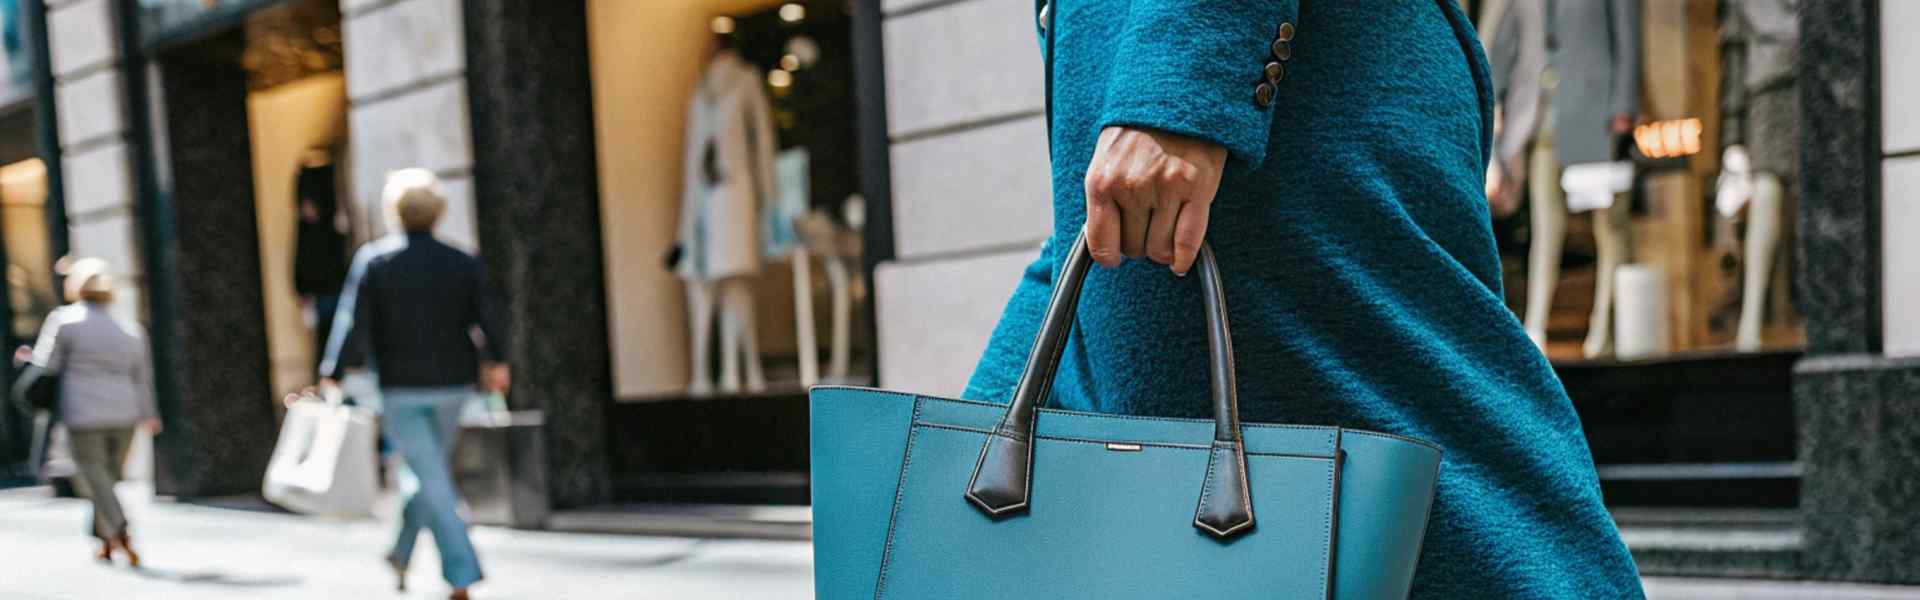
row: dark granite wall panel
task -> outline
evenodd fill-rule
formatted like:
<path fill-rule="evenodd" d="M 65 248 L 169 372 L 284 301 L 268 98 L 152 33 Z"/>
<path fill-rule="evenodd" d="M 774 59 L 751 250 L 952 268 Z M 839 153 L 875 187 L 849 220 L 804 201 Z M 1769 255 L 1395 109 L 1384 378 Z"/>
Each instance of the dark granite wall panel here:
<path fill-rule="evenodd" d="M 176 358 L 181 400 L 161 439 L 162 492 L 193 497 L 258 491 L 277 432 L 271 397 L 269 353 L 266 337 L 246 100 L 246 77 L 235 62 L 183 50 L 160 57 L 166 122 L 173 173 L 174 241 L 171 251 L 177 263 L 178 314 L 155 317 L 156 322 L 169 321 L 178 334 L 180 353 Z"/>
<path fill-rule="evenodd" d="M 1800 310 L 1807 320 L 1808 354 L 1878 351 L 1880 334 L 1879 131 L 1877 66 L 1878 30 L 1876 0 L 1809 0 L 1798 5 L 1801 28 L 1798 72 L 1801 98 L 1799 228 L 1795 249 Z"/>
<path fill-rule="evenodd" d="M 607 323 L 585 2 L 527 2 L 523 0 L 466 0 L 468 86 L 473 124 L 475 194 L 481 251 L 495 283 L 507 298 L 515 379 L 510 401 L 514 407 L 545 410 L 550 484 L 556 508 L 603 502 L 609 497 L 606 409 L 611 397 Z"/>
<path fill-rule="evenodd" d="M 1802 562 L 1806 577 L 1889 583 L 1920 584 L 1920 535 L 1920 467 L 1920 361 L 1893 361 L 1857 355 L 1807 361 L 1796 371 L 1795 394 L 1799 404 L 1801 458 L 1804 468 L 1802 511 L 1805 516 L 1806 545 Z"/>

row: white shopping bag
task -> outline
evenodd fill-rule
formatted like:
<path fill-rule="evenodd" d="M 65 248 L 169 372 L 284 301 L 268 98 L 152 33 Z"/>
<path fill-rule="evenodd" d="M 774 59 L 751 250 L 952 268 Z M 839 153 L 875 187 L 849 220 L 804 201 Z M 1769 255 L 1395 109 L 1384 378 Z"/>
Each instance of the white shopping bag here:
<path fill-rule="evenodd" d="M 294 512 L 335 517 L 371 517 L 376 495 L 376 448 L 375 425 L 372 411 L 308 396 L 296 401 L 289 407 L 263 483 L 263 495 L 269 501 Z"/>
<path fill-rule="evenodd" d="M 1633 163 L 1628 161 L 1584 163 L 1565 166 L 1561 183 L 1566 195 L 1567 212 L 1574 213 L 1607 209 L 1612 205 L 1616 194 L 1632 190 L 1635 175 Z"/>

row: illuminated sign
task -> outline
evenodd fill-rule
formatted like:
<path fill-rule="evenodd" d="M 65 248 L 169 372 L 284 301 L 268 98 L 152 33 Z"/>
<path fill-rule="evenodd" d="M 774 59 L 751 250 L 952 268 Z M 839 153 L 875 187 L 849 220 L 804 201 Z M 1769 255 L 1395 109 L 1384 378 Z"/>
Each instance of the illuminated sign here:
<path fill-rule="evenodd" d="M 1633 137 L 1642 156 L 1657 159 L 1692 155 L 1700 152 L 1703 127 L 1700 120 L 1696 118 L 1688 118 L 1653 122 L 1637 126 L 1633 132 Z"/>

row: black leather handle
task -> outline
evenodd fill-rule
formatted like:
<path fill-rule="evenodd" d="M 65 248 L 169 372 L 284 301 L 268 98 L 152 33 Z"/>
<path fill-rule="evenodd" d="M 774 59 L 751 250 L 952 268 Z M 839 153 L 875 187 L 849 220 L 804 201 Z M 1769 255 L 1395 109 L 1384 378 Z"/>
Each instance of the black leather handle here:
<path fill-rule="evenodd" d="M 1022 511 L 1029 505 L 1036 414 L 1048 397 L 1073 323 L 1081 290 L 1092 261 L 1083 235 L 1069 251 L 1023 374 L 1006 413 L 985 442 L 965 497 L 988 516 L 1001 517 Z M 1218 267 L 1210 247 L 1202 245 L 1197 262 L 1197 273 L 1203 289 L 1209 347 L 1210 393 L 1215 415 L 1215 431 L 1207 472 L 1193 526 L 1224 539 L 1249 529 L 1254 523 L 1240 430 L 1232 350 L 1223 289 Z"/>

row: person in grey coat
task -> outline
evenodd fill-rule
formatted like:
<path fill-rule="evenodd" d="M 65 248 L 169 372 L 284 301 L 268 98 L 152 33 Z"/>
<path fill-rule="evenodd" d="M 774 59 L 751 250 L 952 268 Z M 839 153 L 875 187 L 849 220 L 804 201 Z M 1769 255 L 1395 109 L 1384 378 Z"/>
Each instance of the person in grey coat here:
<path fill-rule="evenodd" d="M 151 358 L 144 331 L 138 324 L 112 315 L 108 308 L 113 299 L 113 280 L 105 260 L 85 257 L 74 262 L 66 275 L 65 292 L 70 303 L 51 312 L 44 322 L 32 355 L 32 362 L 61 377 L 59 417 L 69 431 L 71 451 L 77 472 L 73 480 L 76 492 L 92 501 L 92 532 L 102 542 L 96 558 L 109 562 L 115 550 L 121 552 L 131 566 L 139 567 L 140 558 L 131 545 L 126 516 L 114 494 L 136 427 L 142 427 L 157 435 L 161 429 L 151 384 Z"/>

